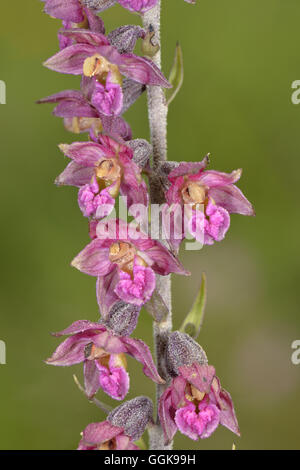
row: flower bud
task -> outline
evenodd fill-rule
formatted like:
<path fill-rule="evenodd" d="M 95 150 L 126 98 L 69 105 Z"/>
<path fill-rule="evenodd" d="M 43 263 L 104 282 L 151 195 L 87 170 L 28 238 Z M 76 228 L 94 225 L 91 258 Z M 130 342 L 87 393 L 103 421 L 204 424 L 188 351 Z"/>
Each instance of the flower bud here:
<path fill-rule="evenodd" d="M 112 307 L 104 324 L 115 333 L 121 336 L 130 336 L 135 329 L 137 324 L 138 318 L 140 312 L 140 308 L 132 304 L 125 303 L 125 302 L 120 300 L 115 303 Z"/>
<path fill-rule="evenodd" d="M 201 365 L 207 364 L 208 363 L 206 354 L 200 345 L 187 334 L 176 331 L 169 335 L 166 351 L 166 365 L 168 373 L 173 377 L 179 375 L 179 368 L 183 366 L 189 366 L 196 362 Z"/>
<path fill-rule="evenodd" d="M 151 400 L 144 396 L 140 396 L 128 401 L 116 408 L 108 415 L 107 419 L 112 425 L 120 427 L 124 429 L 124 433 L 135 441 L 139 439 L 144 432 L 146 427 L 153 417 L 153 405 Z"/>

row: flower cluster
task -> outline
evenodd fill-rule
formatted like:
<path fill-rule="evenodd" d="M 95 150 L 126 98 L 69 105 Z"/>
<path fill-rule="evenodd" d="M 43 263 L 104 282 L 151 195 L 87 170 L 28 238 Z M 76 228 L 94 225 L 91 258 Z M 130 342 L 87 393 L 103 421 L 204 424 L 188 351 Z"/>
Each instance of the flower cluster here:
<path fill-rule="evenodd" d="M 252 206 L 235 184 L 241 176 L 241 169 L 228 174 L 208 169 L 209 157 L 197 163 L 181 162 L 155 168 L 156 176 L 161 180 L 167 209 L 171 214 L 171 232 L 168 237 L 168 246 L 146 234 L 139 224 L 112 217 L 120 195 L 130 215 L 134 217 L 133 205 L 142 205 L 148 213 L 150 198 L 145 177 L 153 177 L 154 171 L 150 158 L 152 151 L 151 144 L 142 139 L 133 139 L 133 132 L 123 116 L 148 86 L 168 89 L 172 86 L 149 56 L 137 56 L 134 51 L 137 40 L 145 41 L 149 32 L 138 26 L 130 25 L 123 26 L 107 34 L 103 21 L 98 14 L 117 3 L 128 10 L 143 15 L 158 4 L 157 0 L 43 0 L 45 12 L 63 21 L 58 36 L 59 50 L 43 64 L 58 73 L 77 75 L 81 78 L 79 90 L 66 90 L 41 99 L 38 103 L 55 103 L 54 115 L 63 118 L 66 129 L 76 134 L 86 133 L 88 139 L 58 146 L 63 154 L 71 160 L 56 180 L 56 185 L 71 185 L 78 189 L 78 205 L 84 217 L 88 218 L 90 241 L 72 261 L 72 266 L 97 279 L 96 294 L 101 316 L 98 323 L 80 319 L 54 336 L 68 336 L 57 348 L 46 363 L 58 366 L 68 366 L 83 363 L 84 389 L 87 397 L 92 400 L 100 389 L 115 400 L 123 400 L 129 391 L 130 379 L 126 357 L 131 356 L 142 364 L 145 376 L 157 384 L 164 385 L 165 390 L 159 400 L 159 419 L 164 432 L 166 445 L 171 442 L 177 430 L 194 440 L 210 437 L 220 423 L 239 435 L 238 426 L 231 398 L 228 392 L 222 389 L 214 368 L 208 365 L 206 355 L 200 346 L 188 335 L 177 331 L 168 335 L 166 348 L 161 352 L 166 368 L 165 373 L 159 374 L 148 346 L 142 340 L 132 338 L 142 308 L 158 297 L 157 284 L 159 278 L 170 274 L 189 275 L 176 254 L 184 235 L 175 240 L 174 232 L 181 228 L 184 218 L 188 218 L 189 231 L 196 239 L 210 245 L 223 239 L 229 228 L 231 213 L 254 215 Z M 142 435 L 148 425 L 153 425 L 153 404 L 147 397 L 139 397 L 122 404 L 110 413 L 105 421 L 89 424 L 83 432 L 78 448 L 82 450 L 139 449 L 135 443 Z M 177 218 L 171 211 L 175 205 L 185 216 Z M 184 0 L 191 4 L 195 0 Z"/>

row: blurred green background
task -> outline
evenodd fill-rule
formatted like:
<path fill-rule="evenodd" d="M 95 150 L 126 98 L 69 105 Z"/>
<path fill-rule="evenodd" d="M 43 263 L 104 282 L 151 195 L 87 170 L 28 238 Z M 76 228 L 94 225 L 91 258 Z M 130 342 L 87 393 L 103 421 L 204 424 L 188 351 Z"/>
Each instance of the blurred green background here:
<path fill-rule="evenodd" d="M 299 448 L 300 392 L 300 367 L 291 363 L 291 341 L 300 338 L 299 295 L 299 233 L 300 107 L 291 103 L 291 83 L 300 77 L 299 30 L 300 0 L 198 0 L 194 7 L 181 0 L 163 0 L 163 48 L 164 70 L 167 75 L 173 59 L 176 40 L 180 40 L 184 52 L 185 70 L 184 87 L 170 108 L 169 125 L 169 158 L 173 160 L 199 160 L 209 151 L 212 155 L 211 167 L 225 172 L 241 167 L 244 171 L 240 186 L 256 208 L 257 218 L 233 216 L 231 228 L 224 242 L 197 252 L 182 252 L 183 262 L 192 272 L 192 278 L 174 278 L 174 325 L 179 327 L 197 292 L 202 271 L 208 274 L 208 306 L 200 340 L 225 387 L 233 395 L 242 433 L 240 440 L 224 428 L 219 428 L 210 439 L 195 443 L 178 434 L 174 443 L 177 449 L 230 449 L 234 441 L 238 449 L 282 449 Z M 41 63 L 57 50 L 56 32 L 61 23 L 43 14 L 41 1 L 28 0 L 20 3 L 2 2 L 0 79 L 7 84 L 7 105 L 0 105 L 2 170 L 1 175 L 2 228 L 1 233 L 1 307 L 0 338 L 7 344 L 7 365 L 0 365 L 0 448 L 5 449 L 67 449 L 76 447 L 82 430 L 90 422 L 105 419 L 100 410 L 87 402 L 73 383 L 72 374 L 76 372 L 81 379 L 81 367 L 63 369 L 47 366 L 43 363 L 59 342 L 48 333 L 64 328 L 76 319 L 98 320 L 98 309 L 95 296 L 95 280 L 70 268 L 70 261 L 88 241 L 87 224 L 76 205 L 76 190 L 72 188 L 57 188 L 52 184 L 67 162 L 58 149 L 56 144 L 77 139 L 64 130 L 61 120 L 51 115 L 51 106 L 36 106 L 34 100 L 64 89 L 78 87 L 78 78 L 60 75 L 44 68 Z M 126 115 L 137 137 L 148 137 L 146 100 L 144 96 Z M 155 392 L 152 384 L 143 378 L 141 367 L 129 360 L 133 386 L 128 397 Z M 122 24 L 140 21 L 119 6 L 103 14 L 108 31 Z M 134 336 L 143 338 L 152 346 L 151 316 L 143 312 Z"/>

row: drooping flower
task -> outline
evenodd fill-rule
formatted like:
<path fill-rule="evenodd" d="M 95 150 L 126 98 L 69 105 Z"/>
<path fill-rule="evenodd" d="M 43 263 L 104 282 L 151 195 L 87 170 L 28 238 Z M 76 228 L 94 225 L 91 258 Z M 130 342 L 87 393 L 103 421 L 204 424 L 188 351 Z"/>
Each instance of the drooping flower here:
<path fill-rule="evenodd" d="M 133 150 L 130 148 L 115 141 L 107 136 L 99 135 L 98 142 L 76 142 L 69 145 L 61 145 L 60 147 L 64 154 L 73 160 L 56 180 L 57 184 L 62 185 L 73 185 L 80 188 L 78 200 L 80 208 L 85 216 L 92 217 L 100 219 L 109 214 L 113 209 L 116 196 L 120 193 L 127 198 L 127 202 L 129 209 L 132 204 L 139 204 L 148 205 L 148 196 L 147 187 L 141 176 L 141 170 L 133 160 Z"/>
<path fill-rule="evenodd" d="M 69 337 L 60 344 L 53 354 L 46 362 L 51 365 L 60 366 L 69 366 L 80 363 L 84 364 L 84 375 L 85 389 L 88 397 L 93 397 L 100 388 L 108 395 L 117 400 L 123 400 L 129 389 L 129 375 L 127 371 L 127 367 L 126 354 L 130 355 L 143 364 L 143 370 L 146 376 L 158 384 L 164 382 L 159 375 L 154 364 L 149 348 L 143 341 L 126 336 L 117 335 L 103 324 L 95 323 L 84 320 L 74 322 L 71 326 L 60 332 L 54 334 L 54 336 L 59 336 L 69 335 Z"/>
<path fill-rule="evenodd" d="M 205 170 L 209 160 L 206 156 L 201 162 L 195 163 L 182 162 L 174 169 L 170 172 L 168 177 L 169 183 L 169 188 L 166 193 L 166 199 L 169 206 L 173 205 L 188 209 L 184 211 L 184 216 L 188 217 L 189 231 L 196 239 L 202 243 L 210 245 L 217 241 L 221 241 L 225 236 L 230 224 L 230 213 L 238 213 L 244 215 L 254 215 L 254 210 L 251 204 L 235 184 L 241 177 L 241 170 L 236 170 L 229 174 L 211 170 Z M 182 224 L 184 218 L 180 216 L 178 224 Z M 175 227 L 179 233 L 182 227 Z"/>
<path fill-rule="evenodd" d="M 112 411 L 108 416 L 106 421 L 98 423 L 91 423 L 85 429 L 82 434 L 82 438 L 79 444 L 78 450 L 139 450 L 139 447 L 134 444 L 143 434 L 149 422 L 153 421 L 153 404 L 149 398 L 141 396 L 133 399 L 124 403 Z"/>
<path fill-rule="evenodd" d="M 67 38 L 72 39 L 73 44 L 60 51 L 44 63 L 45 66 L 52 70 L 62 73 L 77 75 L 82 75 L 96 79 L 100 82 L 104 80 L 110 71 L 113 78 L 116 83 L 121 81 L 122 75 L 135 81 L 144 84 L 161 86 L 167 88 L 171 86 L 159 69 L 152 61 L 145 57 L 140 57 L 130 52 L 120 53 L 117 48 L 112 45 L 107 37 L 100 33 L 90 31 L 83 29 L 72 29 L 68 30 L 62 30 L 61 34 Z"/>
<path fill-rule="evenodd" d="M 164 431 L 166 442 L 170 442 L 178 430 L 183 434 L 194 440 L 208 438 L 217 428 L 221 424 L 239 436 L 239 429 L 231 397 L 227 391 L 221 388 L 220 382 L 215 373 L 214 367 L 207 364 L 207 358 L 201 347 L 187 335 L 179 332 L 174 332 L 169 336 L 167 348 L 167 357 L 168 371 L 173 379 L 171 384 L 161 397 L 159 404 L 159 411 L 160 421 Z"/>
<path fill-rule="evenodd" d="M 67 130 L 77 134 L 80 133 L 89 132 L 91 140 L 97 141 L 99 133 L 103 131 L 107 134 L 116 139 L 122 139 L 126 141 L 132 139 L 132 133 L 129 124 L 121 117 L 140 96 L 145 91 L 145 86 L 129 79 L 124 80 L 122 86 L 122 94 L 119 96 L 122 101 L 122 109 L 117 108 L 118 115 L 108 116 L 104 114 L 99 106 L 95 107 L 92 102 L 97 96 L 95 89 L 98 83 L 87 77 L 82 78 L 80 91 L 76 90 L 66 90 L 49 96 L 39 100 L 36 102 L 40 104 L 47 103 L 53 103 L 57 105 L 52 113 L 56 116 L 64 118 L 64 123 Z"/>
<path fill-rule="evenodd" d="M 97 297 L 101 312 L 109 309 L 107 304 L 118 299 L 128 303 L 140 306 L 147 302 L 151 297 L 156 285 L 155 273 L 163 276 L 172 273 L 185 275 L 189 274 L 177 259 L 160 242 L 153 240 L 147 235 L 142 232 L 132 224 L 128 225 L 123 220 L 112 220 L 96 224 L 91 224 L 91 234 L 92 240 L 73 261 L 72 265 L 84 273 L 98 277 L 97 286 Z"/>

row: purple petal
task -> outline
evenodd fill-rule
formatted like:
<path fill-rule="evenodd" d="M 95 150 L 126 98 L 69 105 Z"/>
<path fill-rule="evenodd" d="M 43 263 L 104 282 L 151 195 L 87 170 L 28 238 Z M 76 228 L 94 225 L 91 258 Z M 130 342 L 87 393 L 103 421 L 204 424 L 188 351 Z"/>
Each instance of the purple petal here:
<path fill-rule="evenodd" d="M 171 181 L 175 178 L 182 176 L 196 174 L 205 169 L 209 162 L 209 155 L 208 155 L 204 157 L 204 159 L 200 162 L 182 162 L 173 170 L 169 173 L 169 180 Z"/>
<path fill-rule="evenodd" d="M 190 275 L 190 272 L 185 269 L 178 259 L 167 250 L 163 245 L 157 242 L 154 246 L 146 251 L 146 255 L 150 258 L 151 262 L 152 262 L 151 267 L 157 274 L 163 275 L 167 275 L 173 273 L 184 275 Z"/>
<path fill-rule="evenodd" d="M 109 259 L 109 248 L 105 242 L 105 240 L 95 239 L 82 250 L 74 259 L 71 264 L 74 267 L 83 272 L 92 276 L 103 276 L 109 273 L 112 269 L 112 264 Z"/>
<path fill-rule="evenodd" d="M 105 152 L 104 147 L 94 142 L 75 142 L 69 145 L 65 144 L 61 144 L 60 148 L 63 153 L 70 158 L 80 165 L 88 167 L 93 167 L 97 165 L 105 156 L 109 156 L 112 154 Z"/>
<path fill-rule="evenodd" d="M 152 380 L 157 383 L 165 383 L 163 379 L 159 376 L 150 351 L 148 347 L 143 341 L 135 339 L 128 337 L 123 337 L 122 340 L 123 343 L 126 347 L 126 352 L 144 365 L 143 370 L 146 376 Z"/>
<path fill-rule="evenodd" d="M 76 23 L 81 23 L 84 19 L 82 8 L 80 4 L 79 0 L 70 0 L 66 1 L 62 0 L 46 0 L 44 11 L 51 16 L 60 19 Z"/>
<path fill-rule="evenodd" d="M 84 363 L 84 378 L 85 390 L 88 397 L 89 398 L 91 398 L 96 394 L 100 387 L 99 382 L 99 372 L 98 368 L 97 368 L 94 360 L 86 360 Z"/>
<path fill-rule="evenodd" d="M 174 416 L 176 411 L 177 406 L 183 397 L 183 396 L 179 399 L 178 403 L 177 403 L 173 403 L 172 397 L 173 393 L 173 388 L 174 380 L 172 385 L 166 389 L 160 399 L 159 403 L 158 412 L 161 425 L 163 429 L 166 442 L 167 443 L 172 441 L 177 431 L 177 426 L 174 420 Z M 184 386 L 183 390 L 184 392 L 185 382 L 181 379 L 180 379 Z"/>
<path fill-rule="evenodd" d="M 60 34 L 81 44 L 86 44 L 97 47 L 98 46 L 105 46 L 110 44 L 108 40 L 105 35 L 97 32 L 86 29 L 72 28 L 74 29 L 63 29 L 59 31 Z"/>
<path fill-rule="evenodd" d="M 155 288 L 156 282 L 154 271 L 150 268 L 145 267 L 143 266 L 135 265 L 133 271 L 133 279 L 127 272 L 120 271 L 119 278 L 120 279 L 115 289 L 116 294 L 125 302 L 130 303 L 134 305 L 141 306 L 145 304 L 151 297 Z"/>
<path fill-rule="evenodd" d="M 125 8 L 133 12 L 135 12 L 144 13 L 152 8 L 156 5 L 158 0 L 118 0 L 119 3 Z"/>
<path fill-rule="evenodd" d="M 252 216 L 256 214 L 252 205 L 246 198 L 240 189 L 233 185 L 227 186 L 222 186 L 209 189 L 209 194 L 214 200 L 216 204 L 224 208 L 230 213 L 237 213 L 243 215 Z"/>
<path fill-rule="evenodd" d="M 221 388 L 220 380 L 216 376 L 212 384 L 212 393 L 210 394 L 210 398 L 214 397 L 215 402 L 221 411 L 220 418 L 220 423 L 239 436 L 240 432 L 234 408 L 232 399 L 229 393 L 225 390 Z"/>
<path fill-rule="evenodd" d="M 172 86 L 164 76 L 158 67 L 149 59 L 145 57 L 139 57 L 133 54 L 122 54 L 122 62 L 119 66 L 120 72 L 129 78 L 141 83 L 151 85 L 155 85 L 160 86 L 166 88 L 172 88 Z"/>
<path fill-rule="evenodd" d="M 194 365 L 189 366 L 185 366 L 179 367 L 179 371 L 182 377 L 188 382 L 195 386 L 200 392 L 205 393 L 209 393 L 211 385 L 215 375 L 215 370 L 213 366 L 205 365 L 200 365 L 197 363 L 192 364 Z"/>
<path fill-rule="evenodd" d="M 87 320 L 80 320 L 75 322 L 65 329 L 58 332 L 52 333 L 53 336 L 58 337 L 68 335 L 73 335 L 75 334 L 84 332 L 88 330 L 97 330 L 101 331 L 106 330 L 104 326 L 100 324 L 95 322 L 91 322 Z"/>
<path fill-rule="evenodd" d="M 83 439 L 86 443 L 91 444 L 100 444 L 104 442 L 108 441 L 112 439 L 118 435 L 123 433 L 123 429 L 119 427 L 111 425 L 108 421 L 97 423 L 92 423 L 87 426 L 83 432 Z"/>
<path fill-rule="evenodd" d="M 127 394 L 129 389 L 129 375 L 123 367 L 114 367 L 109 364 L 109 368 L 108 368 L 97 363 L 96 364 L 99 371 L 99 382 L 102 390 L 112 398 L 118 400 L 123 400 Z M 113 357 L 111 355 L 111 360 Z"/>
<path fill-rule="evenodd" d="M 97 281 L 96 290 L 97 299 L 101 315 L 104 319 L 107 318 L 110 311 L 114 303 L 120 299 L 115 292 L 115 288 L 119 280 L 118 271 L 117 269 L 113 269 L 110 273 L 105 276 L 98 277 Z"/>
<path fill-rule="evenodd" d="M 55 184 L 59 185 L 68 185 L 80 187 L 90 182 L 94 172 L 93 168 L 80 165 L 74 161 L 71 161 L 62 173 L 55 179 Z"/>
<path fill-rule="evenodd" d="M 83 66 L 85 59 L 94 55 L 96 51 L 95 46 L 87 44 L 77 44 L 67 47 L 50 58 L 45 62 L 44 61 L 44 66 L 54 71 L 67 74 L 81 75 L 83 71 Z"/>
<path fill-rule="evenodd" d="M 46 363 L 57 366 L 69 366 L 83 362 L 85 359 L 85 355 L 84 353 L 86 345 L 91 342 L 92 333 L 83 332 L 68 338 L 60 344 L 53 354 L 50 358 L 46 360 Z"/>
<path fill-rule="evenodd" d="M 225 173 L 212 170 L 207 170 L 201 174 L 201 176 L 196 180 L 202 185 L 206 186 L 210 188 L 230 185 L 236 183 L 240 178 L 243 170 L 236 170 L 230 173 Z"/>

